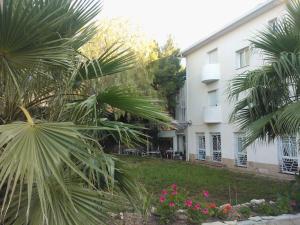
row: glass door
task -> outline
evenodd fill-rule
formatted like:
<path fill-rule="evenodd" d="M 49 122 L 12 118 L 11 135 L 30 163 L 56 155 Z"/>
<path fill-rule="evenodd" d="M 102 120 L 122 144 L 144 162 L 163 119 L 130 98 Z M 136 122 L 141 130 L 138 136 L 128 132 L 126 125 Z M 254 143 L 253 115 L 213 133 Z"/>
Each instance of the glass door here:
<path fill-rule="evenodd" d="M 221 134 L 219 133 L 212 133 L 211 136 L 212 143 L 212 147 L 213 161 L 221 162 L 222 160 L 221 142 Z"/>
<path fill-rule="evenodd" d="M 206 160 L 206 154 L 205 139 L 205 135 L 203 134 L 199 134 L 198 137 L 198 160 Z"/>
<path fill-rule="evenodd" d="M 237 166 L 246 167 L 247 165 L 247 150 L 242 148 L 243 146 L 243 134 L 241 133 L 236 133 L 235 136 L 235 154 L 236 164 Z"/>

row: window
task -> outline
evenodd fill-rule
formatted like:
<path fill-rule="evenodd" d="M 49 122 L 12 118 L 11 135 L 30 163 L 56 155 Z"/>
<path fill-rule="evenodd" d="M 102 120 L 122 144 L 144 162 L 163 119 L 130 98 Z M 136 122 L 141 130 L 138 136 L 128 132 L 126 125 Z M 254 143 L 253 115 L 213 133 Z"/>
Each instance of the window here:
<path fill-rule="evenodd" d="M 247 150 L 242 148 L 243 146 L 243 138 L 244 138 L 242 133 L 235 133 L 235 154 L 236 164 L 237 166 L 246 167 L 247 165 Z"/>
<path fill-rule="evenodd" d="M 270 27 L 273 31 L 275 31 L 277 24 L 278 20 L 277 22 L 277 18 L 273 18 L 275 19 L 270 20 L 268 23 Z"/>
<path fill-rule="evenodd" d="M 281 171 L 284 173 L 294 174 L 298 172 L 299 168 L 299 144 L 296 136 L 292 136 L 290 137 L 283 137 L 280 139 L 279 152 Z"/>
<path fill-rule="evenodd" d="M 208 92 L 208 105 L 211 106 L 218 106 L 219 103 L 218 98 L 217 90 L 213 90 L 213 91 Z"/>
<path fill-rule="evenodd" d="M 211 142 L 212 147 L 213 161 L 221 162 L 222 160 L 221 142 L 221 134 L 219 133 L 213 133 L 211 134 L 211 138 L 212 144 Z"/>
<path fill-rule="evenodd" d="M 205 136 L 203 132 L 202 134 L 198 134 L 198 160 L 206 160 L 206 153 L 205 140 Z"/>
<path fill-rule="evenodd" d="M 236 52 L 237 60 L 237 68 L 241 68 L 249 65 L 250 60 L 250 56 L 249 47 L 245 47 L 247 48 L 244 48 Z"/>
<path fill-rule="evenodd" d="M 218 62 L 218 53 L 217 49 L 215 49 L 209 52 L 208 53 L 208 63 L 211 64 L 217 64 Z"/>

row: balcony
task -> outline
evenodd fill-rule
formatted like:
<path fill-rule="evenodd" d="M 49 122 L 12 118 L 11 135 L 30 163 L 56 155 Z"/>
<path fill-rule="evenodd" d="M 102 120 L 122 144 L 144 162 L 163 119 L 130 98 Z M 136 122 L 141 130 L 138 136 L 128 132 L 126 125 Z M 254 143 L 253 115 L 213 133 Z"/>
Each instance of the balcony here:
<path fill-rule="evenodd" d="M 219 106 L 209 106 L 204 108 L 204 122 L 207 123 L 221 123 L 222 121 L 222 114 L 221 107 Z"/>
<path fill-rule="evenodd" d="M 208 84 L 219 80 L 220 78 L 220 65 L 218 64 L 206 64 L 203 69 L 202 74 L 202 82 L 206 84 Z"/>

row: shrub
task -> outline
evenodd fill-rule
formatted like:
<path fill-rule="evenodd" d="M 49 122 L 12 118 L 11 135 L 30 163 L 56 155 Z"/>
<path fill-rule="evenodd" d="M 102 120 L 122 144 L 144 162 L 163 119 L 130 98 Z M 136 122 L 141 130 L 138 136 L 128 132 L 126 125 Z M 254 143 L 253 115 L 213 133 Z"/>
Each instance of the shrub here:
<path fill-rule="evenodd" d="M 251 209 L 250 208 L 246 206 L 243 206 L 239 208 L 238 211 L 244 218 L 249 218 L 251 214 Z"/>
<path fill-rule="evenodd" d="M 200 224 L 204 221 L 208 219 L 210 217 L 215 217 L 217 214 L 218 210 L 217 205 L 209 200 L 209 192 L 207 191 L 203 191 L 202 195 L 200 195 L 198 200 L 193 202 L 192 200 L 186 200 L 185 202 L 185 206 L 187 210 L 189 221 L 190 222 L 196 224 Z"/>
<path fill-rule="evenodd" d="M 157 212 L 160 217 L 160 222 L 163 224 L 168 224 L 174 220 L 176 211 L 183 208 L 183 202 L 185 198 L 183 194 L 179 193 L 179 191 L 176 184 L 172 184 L 168 189 L 163 189 L 159 198 L 159 205 L 157 209 Z"/>
<path fill-rule="evenodd" d="M 219 208 L 217 215 L 218 217 L 225 220 L 225 219 L 228 220 L 236 220 L 240 219 L 240 214 L 233 208 L 231 204 L 228 203 L 224 205 Z"/>
<path fill-rule="evenodd" d="M 259 214 L 264 215 L 275 216 L 292 212 L 293 210 L 291 206 L 291 202 L 289 197 L 284 195 L 282 195 L 278 197 L 276 203 L 264 203 L 253 207 L 253 211 L 254 211 Z"/>
<path fill-rule="evenodd" d="M 171 187 L 162 190 L 159 199 L 159 205 L 157 209 L 157 212 L 160 217 L 160 222 L 164 224 L 168 224 L 172 222 L 176 217 L 176 212 L 180 209 L 184 209 L 187 214 L 189 222 L 195 224 L 200 224 L 206 220 L 210 217 L 214 217 L 218 215 L 218 210 L 217 205 L 213 202 L 209 200 L 209 192 L 204 190 L 197 200 L 187 198 L 185 193 L 180 192 L 175 183 Z"/>

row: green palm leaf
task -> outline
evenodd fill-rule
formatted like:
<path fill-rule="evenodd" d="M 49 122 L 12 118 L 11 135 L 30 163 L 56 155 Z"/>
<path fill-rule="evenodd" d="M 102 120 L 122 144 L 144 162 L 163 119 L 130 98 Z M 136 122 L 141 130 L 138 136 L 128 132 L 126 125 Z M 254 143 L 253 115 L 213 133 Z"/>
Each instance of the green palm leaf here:
<path fill-rule="evenodd" d="M 263 52 L 267 60 L 267 64 L 258 69 L 241 74 L 231 80 L 229 90 L 229 98 L 235 101 L 234 109 L 231 116 L 231 121 L 237 124 L 241 130 L 245 131 L 245 147 L 257 140 L 272 141 L 280 136 L 293 135 L 299 133 L 300 129 L 299 105 L 300 93 L 300 31 L 298 18 L 300 18 L 300 1 L 291 1 L 288 5 L 288 14 L 280 21 L 276 24 L 276 28 L 270 27 L 258 34 L 256 39 L 252 40 L 253 46 Z"/>
<path fill-rule="evenodd" d="M 12 200 L 5 222 L 5 224 L 12 225 L 44 225 L 48 224 L 55 225 L 81 225 L 83 224 L 98 225 L 114 224 L 109 213 L 115 212 L 115 210 L 121 206 L 120 202 L 124 202 L 124 199 L 121 198 L 109 193 L 95 190 L 86 187 L 81 178 L 75 175 L 71 175 L 70 171 L 65 171 L 63 175 L 64 183 L 70 197 L 66 197 L 65 192 L 56 181 L 56 180 L 53 176 L 49 176 L 47 180 L 47 186 L 52 187 L 48 194 L 49 198 L 52 200 L 53 208 L 48 206 L 46 207 L 46 211 L 45 215 L 41 206 L 40 197 L 36 185 L 33 189 L 30 204 L 30 211 L 28 211 L 27 202 L 29 201 L 27 193 L 25 188 L 21 190 L 21 195 L 15 195 Z M 28 216 L 28 221 L 24 220 Z"/>
<path fill-rule="evenodd" d="M 156 101 L 150 98 L 140 96 L 130 90 L 118 87 L 112 87 L 105 90 L 97 95 L 97 101 L 100 104 L 106 104 L 114 108 L 116 108 L 140 117 L 153 121 L 161 123 L 167 123 L 170 121 L 170 117 L 159 109 Z"/>
<path fill-rule="evenodd" d="M 51 199 L 51 186 L 47 185 L 48 177 L 52 176 L 63 191 L 66 197 L 71 201 L 69 193 L 64 182 L 60 167 L 66 166 L 79 176 L 86 182 L 90 183 L 89 181 L 79 169 L 74 160 L 86 164 L 90 161 L 92 145 L 88 144 L 89 139 L 83 136 L 72 123 L 35 123 L 29 118 L 29 122 L 17 122 L 12 124 L 0 126 L 0 141 L 3 151 L 0 157 L 0 169 L 1 189 L 6 185 L 6 193 L 3 202 L 2 213 L 5 216 L 11 200 L 17 190 L 17 186 L 27 186 L 28 196 L 28 208 L 30 204 L 33 188 L 36 186 L 43 214 L 47 217 L 47 206 L 54 210 L 53 199 Z"/>
<path fill-rule="evenodd" d="M 128 49 L 124 50 L 121 50 L 122 46 L 117 44 L 113 44 L 112 46 L 105 50 L 99 58 L 90 60 L 81 64 L 78 71 L 75 75 L 75 82 L 94 79 L 97 78 L 108 75 L 110 75 L 122 72 L 132 68 L 135 58 L 134 53 Z"/>

